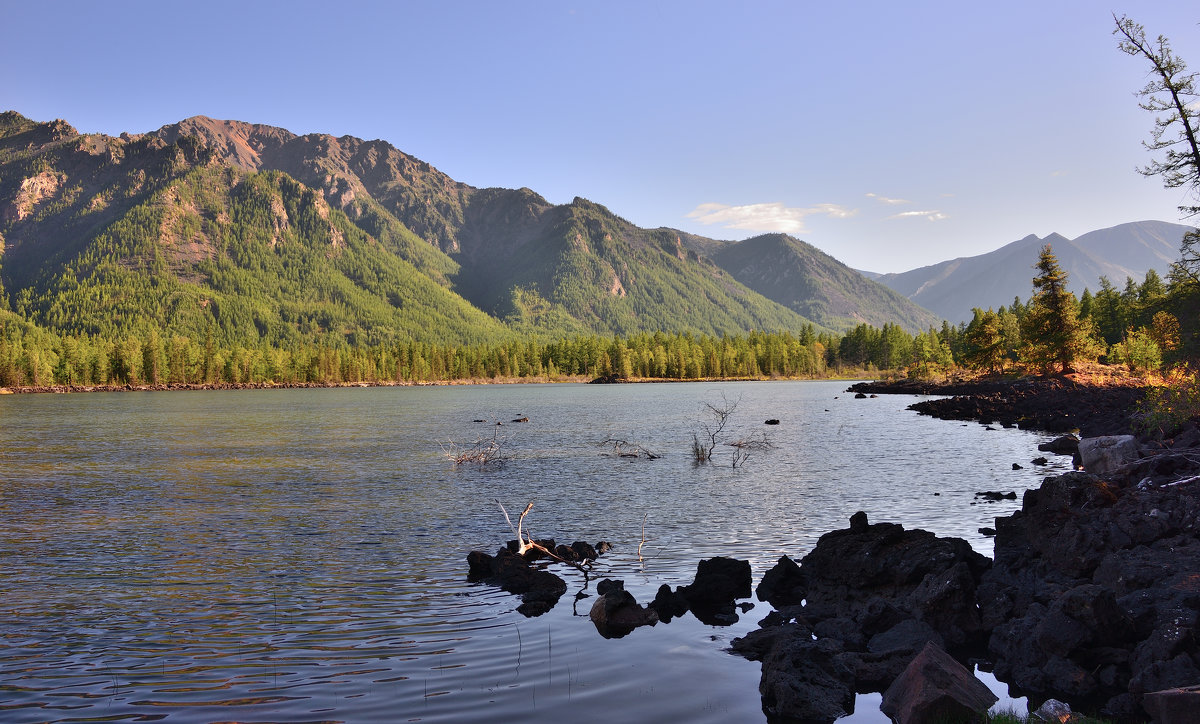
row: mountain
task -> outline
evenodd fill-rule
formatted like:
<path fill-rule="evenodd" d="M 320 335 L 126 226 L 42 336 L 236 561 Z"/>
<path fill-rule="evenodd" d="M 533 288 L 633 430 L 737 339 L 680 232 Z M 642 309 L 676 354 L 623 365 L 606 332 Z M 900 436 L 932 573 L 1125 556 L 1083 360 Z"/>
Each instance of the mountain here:
<path fill-rule="evenodd" d="M 118 336 L 149 327 L 192 337 L 215 332 L 226 342 L 265 340 L 277 345 L 326 336 L 365 343 L 412 339 L 455 343 L 520 335 L 623 334 L 661 330 L 719 335 L 758 330 L 840 329 L 861 320 L 917 327 L 926 321 L 909 306 L 879 306 L 889 294 L 795 239 L 777 240 L 779 256 L 769 263 L 764 241 L 732 245 L 667 229 L 641 229 L 585 198 L 555 206 L 530 189 L 474 188 L 385 143 L 325 134 L 296 135 L 282 128 L 197 116 L 143 135 L 80 134 L 63 120 L 40 124 L 12 111 L 0 114 L 0 301 L 35 323 L 76 333 Z M 761 276 L 766 263 L 779 278 Z"/>
<path fill-rule="evenodd" d="M 709 249 L 716 263 L 745 285 L 806 317 L 833 328 L 842 329 L 862 323 L 880 327 L 890 322 L 915 332 L 939 325 L 942 319 L 885 286 L 870 280 L 807 243 L 784 234 L 767 234 Z"/>
<path fill-rule="evenodd" d="M 410 339 L 462 343 L 502 338 L 509 330 L 358 227 L 314 190 L 279 172 L 246 173 L 225 163 L 206 145 L 191 135 L 169 143 L 155 136 L 115 137 L 79 134 L 62 120 L 42 125 L 9 112 L 0 116 L 0 279 L 14 309 L 26 318 L 53 329 L 114 339 L 150 328 L 197 339 L 211 332 L 225 343 L 266 341 L 277 347 L 326 335 L 355 342 L 377 343 Z"/>
<path fill-rule="evenodd" d="M 970 321 L 973 307 L 994 309 L 1011 304 L 1016 296 L 1026 301 L 1032 291 L 1033 268 L 1042 246 L 1049 244 L 1063 269 L 1067 272 L 1069 288 L 1078 295 L 1086 288 L 1097 290 L 1100 276 L 1105 276 L 1119 288 L 1128 276 L 1140 282 L 1151 267 L 1165 277 L 1171 263 L 1178 258 L 1179 242 L 1192 227 L 1160 221 L 1141 221 L 1090 232 L 1071 240 L 1055 233 L 1043 238 L 1031 235 L 983 255 L 955 259 L 901 273 L 874 275 L 876 280 L 925 308 L 952 322 Z"/>

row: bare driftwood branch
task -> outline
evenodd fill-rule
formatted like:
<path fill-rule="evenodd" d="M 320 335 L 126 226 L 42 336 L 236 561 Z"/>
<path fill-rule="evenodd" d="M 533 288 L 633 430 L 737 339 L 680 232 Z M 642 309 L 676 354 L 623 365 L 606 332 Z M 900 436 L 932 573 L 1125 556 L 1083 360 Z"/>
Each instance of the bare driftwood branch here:
<path fill-rule="evenodd" d="M 534 505 L 533 501 L 530 501 L 520 515 L 516 527 L 514 528 L 509 515 L 503 504 L 498 499 L 494 499 L 502 511 L 509 526 L 516 536 L 518 544 L 517 555 L 523 555 L 530 550 L 535 550 L 554 560 L 572 566 L 585 574 L 585 582 L 590 570 L 582 564 L 565 559 L 552 550 L 534 540 L 531 533 L 527 531 L 522 531 L 525 518 L 529 513 Z"/>
<path fill-rule="evenodd" d="M 1179 480 L 1166 484 L 1162 487 L 1171 487 L 1180 486 L 1194 482 L 1200 481 L 1200 475 L 1191 477 Z"/>
<path fill-rule="evenodd" d="M 475 464 L 482 467 L 493 465 L 497 466 L 502 465 L 506 460 L 503 449 L 506 438 L 500 436 L 498 429 L 491 438 L 478 438 L 474 443 L 463 445 L 450 441 L 442 445 L 442 449 L 445 456 L 457 465 L 469 464 Z"/>
<path fill-rule="evenodd" d="M 727 444 L 734 449 L 734 454 L 732 466 L 737 467 L 745 462 L 750 456 L 752 452 L 759 451 L 767 451 L 775 448 L 775 446 L 770 440 L 767 433 L 763 432 L 760 437 L 751 436 L 746 438 L 743 438 Z"/>
<path fill-rule="evenodd" d="M 634 458 L 657 459 L 661 456 L 652 452 L 639 444 L 629 442 L 623 439 L 609 438 L 599 444 L 612 447 L 612 455 L 619 457 Z"/>

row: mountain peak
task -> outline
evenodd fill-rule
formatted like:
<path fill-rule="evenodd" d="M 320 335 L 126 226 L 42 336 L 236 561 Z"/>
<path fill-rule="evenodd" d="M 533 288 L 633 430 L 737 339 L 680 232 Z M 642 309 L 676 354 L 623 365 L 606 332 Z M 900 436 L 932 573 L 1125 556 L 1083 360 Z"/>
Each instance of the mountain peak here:
<path fill-rule="evenodd" d="M 1012 302 L 1014 296 L 1026 298 L 1030 295 L 1034 265 L 1039 247 L 1049 244 L 1061 267 L 1068 274 L 1070 290 L 1078 294 L 1088 285 L 1094 288 L 1101 274 L 1118 283 L 1128 276 L 1140 280 L 1151 267 L 1163 276 L 1177 254 L 1179 241 L 1189 227 L 1166 222 L 1140 221 L 1089 232 L 1072 240 L 1053 232 L 1042 238 L 1032 234 L 993 251 L 973 257 L 959 258 L 900 273 L 882 275 L 879 280 L 911 300 L 953 322 L 969 321 L 972 307 L 995 309 Z"/>
<path fill-rule="evenodd" d="M 163 127 L 153 134 L 168 143 L 175 143 L 180 137 L 187 136 L 197 137 L 227 161 L 244 170 L 258 170 L 264 166 L 262 155 L 267 149 L 277 148 L 294 139 L 295 135 L 285 129 L 267 125 L 246 123 L 241 121 L 214 119 L 200 114 Z"/>

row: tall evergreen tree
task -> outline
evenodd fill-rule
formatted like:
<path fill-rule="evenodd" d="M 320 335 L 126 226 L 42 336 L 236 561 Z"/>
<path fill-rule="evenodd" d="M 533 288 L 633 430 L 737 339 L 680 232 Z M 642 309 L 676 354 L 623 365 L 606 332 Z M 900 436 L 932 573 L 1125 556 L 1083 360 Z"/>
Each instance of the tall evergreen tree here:
<path fill-rule="evenodd" d="M 1026 359 L 1046 371 L 1057 364 L 1063 374 L 1072 371 L 1074 363 L 1095 351 L 1096 343 L 1090 336 L 1091 325 L 1078 317 L 1078 302 L 1067 288 L 1067 274 L 1060 267 L 1049 244 L 1041 249 L 1036 267 L 1039 273 L 1033 280 L 1034 293 L 1029 302 L 1022 327 Z"/>
<path fill-rule="evenodd" d="M 974 317 L 965 334 L 966 350 L 964 361 L 969 367 L 996 373 L 1003 369 L 1005 349 L 1000 317 L 990 308 L 985 312 L 977 308 L 974 310 Z"/>

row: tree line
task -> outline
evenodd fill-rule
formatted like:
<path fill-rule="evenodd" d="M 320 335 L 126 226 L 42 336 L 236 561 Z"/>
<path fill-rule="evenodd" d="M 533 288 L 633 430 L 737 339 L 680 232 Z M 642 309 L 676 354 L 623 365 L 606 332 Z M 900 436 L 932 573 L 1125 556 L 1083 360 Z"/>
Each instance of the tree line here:
<path fill-rule="evenodd" d="M 1121 292 L 1103 277 L 1098 292 L 1085 291 L 1079 299 L 1066 289 L 1066 277 L 1048 245 L 1039 256 L 1032 297 L 995 310 L 975 309 L 972 321 L 913 334 L 894 324 L 856 326 L 840 336 L 807 325 L 797 332 L 765 332 L 720 336 L 659 332 L 620 336 L 578 335 L 554 341 L 530 339 L 455 345 L 408 340 L 376 344 L 354 344 L 341 337 L 279 345 L 267 340 L 231 344 L 211 327 L 201 336 L 171 334 L 154 327 L 116 337 L 48 331 L 10 313 L 0 313 L 0 386 L 102 385 L 419 383 L 444 381 L 551 380 L 587 378 L 700 380 L 902 375 L 929 379 L 964 370 L 985 373 L 1069 371 L 1078 361 L 1097 360 L 1126 365 L 1132 372 L 1147 373 L 1194 358 L 1197 350 L 1180 342 L 1184 335 L 1195 340 L 1195 320 L 1181 331 L 1179 312 L 1199 308 L 1200 296 L 1185 274 L 1173 273 L 1168 284 L 1152 269 L 1140 283 L 1127 279 Z"/>

